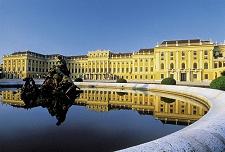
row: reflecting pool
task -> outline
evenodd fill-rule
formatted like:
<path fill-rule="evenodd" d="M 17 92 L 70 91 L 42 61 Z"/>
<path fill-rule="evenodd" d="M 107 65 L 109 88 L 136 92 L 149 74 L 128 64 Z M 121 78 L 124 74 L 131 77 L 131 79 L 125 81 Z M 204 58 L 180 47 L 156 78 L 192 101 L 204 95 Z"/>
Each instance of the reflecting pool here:
<path fill-rule="evenodd" d="M 156 139 L 177 131 L 194 122 L 207 113 L 208 109 L 206 105 L 200 103 L 194 99 L 154 92 L 147 92 L 127 90 L 115 90 L 96 88 L 82 88 L 82 91 L 71 105 L 63 105 L 59 108 L 55 104 L 47 105 L 43 103 L 32 107 L 26 107 L 24 103 L 20 98 L 20 91 L 15 89 L 7 89 L 1 90 L 0 100 L 2 104 L 0 104 L 0 152 L 17 151 L 29 152 L 56 151 L 62 152 L 87 151 L 112 151 L 121 149 L 136 145 Z"/>

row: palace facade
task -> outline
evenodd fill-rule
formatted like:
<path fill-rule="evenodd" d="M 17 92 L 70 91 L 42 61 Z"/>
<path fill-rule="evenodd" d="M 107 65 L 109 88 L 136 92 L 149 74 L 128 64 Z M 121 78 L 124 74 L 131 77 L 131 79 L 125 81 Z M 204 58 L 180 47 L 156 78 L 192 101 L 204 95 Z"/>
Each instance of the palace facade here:
<path fill-rule="evenodd" d="M 130 53 L 114 53 L 108 50 L 98 50 L 89 52 L 87 55 L 77 56 L 64 56 L 67 62 L 67 66 L 71 73 L 71 78 L 75 78 L 79 77 L 90 80 L 114 80 L 118 78 L 124 78 L 128 80 L 159 81 L 167 77 L 172 77 L 178 81 L 197 82 L 210 81 L 218 77 L 223 70 L 225 70 L 225 44 L 217 44 L 210 41 L 205 41 L 198 39 L 192 39 L 190 40 L 180 40 L 164 41 L 160 44 L 157 44 L 154 48 L 146 49 L 141 49 L 138 51 Z M 16 78 L 22 78 L 27 77 L 40 78 L 44 77 L 52 66 L 56 64 L 58 54 L 50 55 L 44 55 L 29 51 L 25 51 L 23 52 L 17 52 L 3 56 L 3 69 L 4 77 L 9 79 Z"/>

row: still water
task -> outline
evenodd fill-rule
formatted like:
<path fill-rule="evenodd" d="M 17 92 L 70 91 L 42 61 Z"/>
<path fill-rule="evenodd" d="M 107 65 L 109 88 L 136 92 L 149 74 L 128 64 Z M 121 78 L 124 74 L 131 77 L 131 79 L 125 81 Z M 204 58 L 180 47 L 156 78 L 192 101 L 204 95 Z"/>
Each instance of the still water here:
<path fill-rule="evenodd" d="M 13 89 L 1 90 L 0 99 L 0 152 L 21 152 L 28 152 L 59 152 L 90 151 L 112 151 L 125 148 L 153 140 L 164 136 L 179 130 L 201 118 L 208 110 L 207 106 L 200 104 L 193 99 L 189 99 L 182 97 L 178 97 L 155 92 L 143 92 L 124 90 L 113 90 L 89 88 L 82 88 L 83 92 L 75 100 L 72 105 L 67 106 L 57 110 L 48 106 L 44 105 L 34 107 L 26 108 L 23 101 L 20 98 L 20 91 Z"/>

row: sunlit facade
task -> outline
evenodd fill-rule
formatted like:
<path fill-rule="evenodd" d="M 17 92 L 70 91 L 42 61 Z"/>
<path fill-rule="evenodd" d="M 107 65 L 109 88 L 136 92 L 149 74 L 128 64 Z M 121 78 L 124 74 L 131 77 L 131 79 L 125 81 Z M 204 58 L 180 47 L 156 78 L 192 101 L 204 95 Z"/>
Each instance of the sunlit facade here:
<path fill-rule="evenodd" d="M 89 52 L 87 55 L 79 56 L 64 56 L 67 62 L 68 67 L 71 73 L 71 78 L 75 78 L 80 77 L 87 80 L 114 80 L 118 78 L 124 78 L 128 80 L 147 81 L 160 81 L 164 78 L 168 77 L 172 77 L 178 81 L 197 82 L 211 81 L 212 80 L 219 76 L 222 71 L 225 70 L 225 44 L 217 44 L 210 41 L 205 41 L 198 39 L 193 39 L 191 40 L 182 40 L 164 41 L 153 48 L 149 49 L 140 49 L 139 51 L 128 53 L 114 53 L 108 50 L 98 50 Z M 9 79 L 29 77 L 40 78 L 44 77 L 47 73 L 50 67 L 56 64 L 57 58 L 56 60 L 57 54 L 53 55 L 44 55 L 28 51 L 18 52 L 3 56 L 3 65 L 4 77 Z"/>

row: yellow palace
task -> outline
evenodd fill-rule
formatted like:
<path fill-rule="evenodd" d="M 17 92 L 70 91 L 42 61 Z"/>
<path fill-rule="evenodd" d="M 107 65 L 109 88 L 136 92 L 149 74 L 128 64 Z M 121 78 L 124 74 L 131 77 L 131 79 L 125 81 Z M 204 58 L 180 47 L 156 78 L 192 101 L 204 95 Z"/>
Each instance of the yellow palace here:
<path fill-rule="evenodd" d="M 208 41 L 197 39 L 192 39 L 190 40 L 178 40 L 164 41 L 160 44 L 157 44 L 154 48 L 148 49 L 140 49 L 139 51 L 131 53 L 114 53 L 108 50 L 99 50 L 88 52 L 88 55 L 76 56 L 64 56 L 67 62 L 67 66 L 71 73 L 71 78 L 75 78 L 80 77 L 87 80 L 114 80 L 118 78 L 124 78 L 128 80 L 160 81 L 164 78 L 168 77 L 172 77 L 178 81 L 197 82 L 205 82 L 210 81 L 218 77 L 223 70 L 225 70 L 225 44 L 219 44 Z M 58 54 L 50 55 L 44 55 L 29 51 L 25 51 L 21 52 L 16 52 L 9 55 L 3 55 L 3 76 L 8 79 L 30 77 L 37 78 L 41 78 L 45 76 L 49 68 L 56 64 Z"/>

